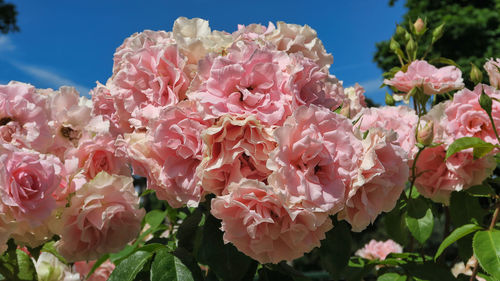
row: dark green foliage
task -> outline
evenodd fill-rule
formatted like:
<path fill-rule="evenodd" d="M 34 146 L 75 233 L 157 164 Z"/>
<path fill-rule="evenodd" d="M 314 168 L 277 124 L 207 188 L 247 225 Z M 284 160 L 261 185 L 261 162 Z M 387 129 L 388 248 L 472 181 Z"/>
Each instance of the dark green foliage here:
<path fill-rule="evenodd" d="M 14 5 L 10 3 L 6 3 L 5 4 L 3 0 L 0 0 L 0 32 L 4 34 L 15 31 L 19 31 L 19 28 L 16 23 L 17 21 L 17 13 L 15 5 Z"/>
<path fill-rule="evenodd" d="M 500 0 L 445 0 L 441 1 L 425 0 L 407 0 L 405 5 L 409 10 L 400 24 L 406 27 L 420 17 L 427 19 L 427 26 L 436 27 L 442 22 L 446 23 L 444 35 L 440 40 L 436 42 L 428 59 L 444 57 L 454 60 L 460 66 L 467 87 L 473 87 L 468 74 L 471 69 L 471 62 L 481 68 L 488 58 L 500 56 Z M 377 50 L 374 56 L 374 60 L 380 68 L 386 71 L 399 64 L 397 57 L 389 48 L 390 38 L 377 44 Z"/>

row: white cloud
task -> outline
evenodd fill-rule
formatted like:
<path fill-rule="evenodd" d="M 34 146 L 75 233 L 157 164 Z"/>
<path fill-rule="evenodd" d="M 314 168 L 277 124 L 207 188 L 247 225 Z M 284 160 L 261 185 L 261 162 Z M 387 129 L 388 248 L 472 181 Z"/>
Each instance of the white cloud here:
<path fill-rule="evenodd" d="M 364 88 L 367 94 L 376 91 L 381 90 L 380 87 L 383 82 L 383 81 L 378 78 L 374 79 L 372 79 L 359 82 L 357 83 L 360 85 Z"/>
<path fill-rule="evenodd" d="M 0 34 L 0 52 L 7 51 L 11 51 L 15 50 L 16 47 L 15 46 L 10 38 L 6 36 L 1 36 Z"/>
<path fill-rule="evenodd" d="M 46 70 L 41 67 L 12 61 L 10 63 L 15 67 L 25 73 L 40 81 L 47 83 L 50 87 L 57 88 L 61 86 L 72 86 L 76 88 L 78 92 L 82 95 L 86 95 L 89 93 L 90 89 L 71 80 L 61 76 L 59 74 Z"/>

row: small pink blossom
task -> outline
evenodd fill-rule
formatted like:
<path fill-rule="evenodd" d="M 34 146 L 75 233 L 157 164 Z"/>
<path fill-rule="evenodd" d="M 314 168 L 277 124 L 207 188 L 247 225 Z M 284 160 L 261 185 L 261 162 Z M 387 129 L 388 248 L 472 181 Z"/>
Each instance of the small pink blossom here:
<path fill-rule="evenodd" d="M 6 85 L 0 85 L 0 140 L 4 142 L 10 143 L 18 147 L 24 147 L 31 148 L 43 153 L 47 152 L 48 147 L 52 144 L 52 136 L 48 124 L 49 121 L 46 110 L 46 97 L 36 92 L 35 87 L 24 83 L 12 81 Z"/>
<path fill-rule="evenodd" d="M 406 72 L 398 71 L 392 79 L 385 79 L 384 84 L 392 86 L 404 93 L 408 93 L 412 88 L 417 87 L 421 88 L 424 93 L 428 95 L 439 94 L 445 93 L 454 90 L 460 89 L 464 87 L 461 70 L 454 66 L 448 66 L 440 68 L 439 69 L 423 60 L 416 60 L 409 65 Z"/>
<path fill-rule="evenodd" d="M 347 108 L 348 113 L 348 117 L 352 118 L 358 114 L 362 110 L 367 107 L 364 94 L 365 92 L 364 88 L 357 83 L 356 83 L 354 87 L 349 87 L 344 89 L 344 99 L 342 104 L 342 108 Z"/>
<path fill-rule="evenodd" d="M 107 260 L 99 266 L 95 270 L 89 278 L 83 280 L 90 281 L 104 281 L 108 280 L 108 279 L 115 267 L 113 263 Z M 95 260 L 91 261 L 79 261 L 74 263 L 74 267 L 75 271 L 79 273 L 82 278 L 86 277 L 93 267 L 96 261 Z"/>
<path fill-rule="evenodd" d="M 228 186 L 229 194 L 214 198 L 211 202 L 211 213 L 216 217 L 222 220 L 223 240 L 227 243 L 231 242 L 241 251 L 261 263 L 277 263 L 283 260 L 289 261 L 302 256 L 316 247 L 320 246 L 320 240 L 325 239 L 325 232 L 332 228 L 332 222 L 325 213 L 316 214 L 301 208 L 289 207 L 283 204 L 278 195 L 274 193 L 272 188 L 256 180 L 242 179 L 239 183 L 233 182 Z"/>
<path fill-rule="evenodd" d="M 134 179 L 124 176 L 110 175 L 105 172 L 101 172 L 86 184 L 76 191 L 70 202 L 69 207 L 64 209 L 61 218 L 61 225 L 57 232 L 61 238 L 56 244 L 57 250 L 69 261 L 98 259 L 103 254 L 117 252 L 138 235 L 141 227 L 141 221 L 145 213 L 143 209 L 139 209 L 139 199 L 136 194 L 132 183 Z"/>
<path fill-rule="evenodd" d="M 211 127 L 205 130 L 202 136 L 206 147 L 204 154 L 203 160 L 198 168 L 201 180 L 201 184 L 206 191 L 219 195 L 227 193 L 226 186 L 231 182 L 238 182 L 243 178 L 254 179 L 262 181 L 266 180 L 271 171 L 266 168 L 266 163 L 269 157 L 269 153 L 277 146 L 272 135 L 272 129 L 264 126 L 253 116 L 243 117 L 224 115 Z"/>
<path fill-rule="evenodd" d="M 497 88 L 497 89 L 500 88 L 500 58 L 495 59 L 492 58 L 486 62 L 483 67 L 487 72 L 489 77 L 490 85 Z"/>
<path fill-rule="evenodd" d="M 269 178 L 270 184 L 282 190 L 293 204 L 301 204 L 304 208 L 317 212 L 325 212 L 333 214 L 339 211 L 344 207 L 345 195 L 357 174 L 358 162 L 362 149 L 361 141 L 354 136 L 351 122 L 346 118 L 323 107 L 312 105 L 299 107 L 287 120 L 283 126 L 277 129 L 274 134 L 278 144 L 277 148 L 271 153 L 267 166 L 274 172 Z"/>
<path fill-rule="evenodd" d="M 372 240 L 362 248 L 358 250 L 355 254 L 363 258 L 371 260 L 385 260 L 387 256 L 391 253 L 402 253 L 402 246 L 390 239 L 384 242 L 380 241 Z"/>
<path fill-rule="evenodd" d="M 363 152 L 358 177 L 347 195 L 346 205 L 340 216 L 348 221 L 352 226 L 352 230 L 358 232 L 363 230 L 371 223 L 373 223 L 378 215 L 383 212 L 388 212 L 393 209 L 403 190 L 409 175 L 406 152 L 400 147 L 396 141 L 396 134 L 392 131 L 387 131 L 380 128 L 375 128 L 368 131 L 366 138 L 362 140 L 363 148 Z"/>

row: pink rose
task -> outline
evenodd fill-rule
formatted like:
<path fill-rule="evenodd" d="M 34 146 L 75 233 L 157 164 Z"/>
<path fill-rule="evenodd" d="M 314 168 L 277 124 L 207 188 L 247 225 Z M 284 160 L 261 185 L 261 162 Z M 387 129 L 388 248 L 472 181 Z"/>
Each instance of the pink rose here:
<path fill-rule="evenodd" d="M 70 202 L 70 206 L 64 209 L 61 218 L 61 226 L 57 231 L 61 238 L 56 244 L 57 250 L 69 261 L 87 260 L 96 259 L 107 253 L 114 253 L 120 251 L 123 247 L 137 236 L 141 228 L 141 221 L 145 213 L 143 209 L 139 209 L 139 199 L 136 194 L 132 183 L 134 179 L 124 176 L 110 175 L 102 171 L 86 184 L 76 191 Z"/>
<path fill-rule="evenodd" d="M 228 186 L 229 194 L 214 198 L 211 202 L 211 213 L 216 217 L 222 220 L 223 240 L 227 243 L 231 242 L 241 251 L 261 263 L 277 263 L 283 260 L 289 261 L 302 256 L 316 247 L 320 246 L 320 240 L 325 239 L 325 232 L 332 228 L 332 222 L 325 213 L 317 214 L 301 208 L 288 207 L 280 200 L 279 195 L 274 193 L 272 188 L 256 180 L 242 179 L 239 183 L 233 182 Z"/>
<path fill-rule="evenodd" d="M 453 90 L 460 89 L 464 87 L 461 70 L 454 66 L 448 66 L 440 68 L 439 69 L 425 61 L 417 60 L 410 64 L 406 72 L 398 71 L 392 79 L 385 79 L 384 84 L 392 86 L 404 93 L 408 93 L 412 88 L 417 87 L 421 88 L 425 94 L 429 95 L 446 93 Z"/>
<path fill-rule="evenodd" d="M 225 115 L 220 118 L 216 124 L 205 130 L 202 136 L 206 147 L 204 154 L 203 160 L 198 168 L 201 180 L 201 184 L 206 191 L 219 195 L 227 193 L 224 188 L 231 182 L 238 182 L 243 178 L 255 179 L 261 181 L 265 181 L 271 172 L 266 166 L 266 163 L 269 157 L 269 153 L 275 148 L 276 144 L 272 135 L 272 129 L 264 126 L 253 116 L 243 117 L 238 117 L 229 115 Z"/>
<path fill-rule="evenodd" d="M 186 92 L 191 81 L 184 71 L 186 59 L 179 51 L 170 33 L 147 31 L 128 37 L 117 50 L 114 57 L 113 75 L 107 83 L 111 94 L 118 104 L 123 103 L 124 109 L 133 117 L 129 121 L 135 128 L 142 128 L 146 126 L 149 119 L 156 117 L 161 107 L 173 105 L 186 98 Z"/>
<path fill-rule="evenodd" d="M 50 132 L 48 124 L 49 120 L 46 111 L 46 97 L 37 93 L 35 87 L 23 83 L 11 81 L 8 85 L 0 85 L 0 140 L 14 145 L 18 147 L 25 147 L 34 149 L 40 152 L 45 153 L 52 142 L 52 135 Z"/>
<path fill-rule="evenodd" d="M 396 134 L 392 131 L 387 131 L 380 128 L 375 128 L 368 131 L 368 134 L 362 142 L 363 146 L 363 153 L 359 170 L 359 174 L 352 188 L 348 191 L 346 205 L 344 209 L 340 214 L 340 218 L 346 219 L 352 226 L 352 230 L 358 232 L 363 230 L 371 223 L 373 223 L 378 215 L 383 212 L 388 212 L 393 209 L 403 190 L 409 175 L 409 170 L 406 153 L 396 142 Z"/>
<path fill-rule="evenodd" d="M 11 214 L 14 219 L 18 221 L 27 221 L 33 226 L 40 225 L 44 219 L 48 217 L 56 206 L 56 202 L 52 194 L 58 188 L 61 181 L 61 176 L 63 168 L 60 160 L 52 155 L 44 155 L 30 150 L 18 149 L 8 144 L 4 144 L 0 143 L 0 177 L 0 196 L 2 212 Z"/>
<path fill-rule="evenodd" d="M 345 195 L 357 173 L 359 160 L 362 149 L 361 141 L 354 136 L 351 122 L 346 118 L 323 107 L 312 105 L 299 107 L 287 120 L 284 125 L 274 131 L 278 146 L 270 155 L 267 165 L 273 172 L 269 179 L 270 184 L 282 190 L 293 204 L 301 204 L 304 208 L 317 212 L 326 212 L 333 215 L 344 207 Z"/>
<path fill-rule="evenodd" d="M 129 138 L 129 152 L 134 169 L 134 173 L 148 177 L 148 188 L 155 190 L 158 198 L 162 200 L 167 200 L 172 207 L 177 208 L 185 204 L 196 206 L 200 200 L 203 193 L 196 170 L 202 159 L 202 145 L 201 132 L 209 126 L 209 122 L 203 121 L 190 102 L 183 102 L 178 105 L 165 108 L 157 119 L 150 124 L 150 130 L 143 140 L 135 138 Z"/>
<path fill-rule="evenodd" d="M 296 53 L 301 52 L 306 57 L 313 60 L 316 63 L 322 68 L 329 68 L 333 61 L 333 57 L 331 54 L 327 53 L 321 41 L 317 36 L 316 31 L 307 25 L 302 26 L 294 24 L 288 24 L 284 22 L 277 22 L 277 29 L 276 29 L 266 37 L 271 42 L 280 50 L 290 53 Z"/>
<path fill-rule="evenodd" d="M 425 197 L 437 202 L 448 204 L 450 195 L 454 191 L 459 191 L 481 183 L 492 173 L 496 166 L 496 163 L 492 155 L 490 155 L 474 161 L 471 150 L 464 150 L 453 155 L 445 161 L 446 151 L 444 145 L 424 149 L 420 155 L 416 164 L 416 175 L 419 175 L 415 181 L 415 185 L 420 193 Z"/>
<path fill-rule="evenodd" d="M 380 241 L 372 240 L 362 248 L 358 250 L 355 254 L 356 255 L 366 259 L 373 260 L 384 260 L 391 253 L 402 253 L 402 246 L 390 239 L 384 242 Z"/>
<path fill-rule="evenodd" d="M 490 85 L 497 88 L 500 88 L 500 58 L 499 58 L 494 59 L 492 58 L 486 62 L 483 67 L 487 72 L 489 77 Z"/>
<path fill-rule="evenodd" d="M 359 120 L 355 127 L 359 128 L 362 131 L 366 131 L 372 128 L 381 128 L 395 131 L 397 134 L 397 143 L 408 153 L 408 157 L 412 160 L 418 149 L 415 145 L 415 131 L 418 121 L 418 117 L 413 109 L 406 106 L 399 106 L 395 107 L 391 106 L 385 106 L 381 107 L 366 108 L 353 118 L 353 120 Z"/>
<path fill-rule="evenodd" d="M 108 280 L 108 279 L 115 267 L 113 263 L 107 260 L 99 266 L 88 279 L 83 279 L 89 281 L 104 281 Z M 79 261 L 74 263 L 74 267 L 75 271 L 79 273 L 82 278 L 86 277 L 93 267 L 96 261 Z"/>
<path fill-rule="evenodd" d="M 109 134 L 100 134 L 93 137 L 88 136 L 82 139 L 77 148 L 70 150 L 66 156 L 66 158 L 76 157 L 78 160 L 78 164 L 77 168 L 84 170 L 84 174 L 90 179 L 94 178 L 99 172 L 104 171 L 110 174 L 122 175 L 126 176 L 130 175 L 130 169 L 128 165 L 128 160 L 125 141 L 124 142 L 114 138 Z"/>
<path fill-rule="evenodd" d="M 287 86 L 290 75 L 287 71 L 287 66 L 291 64 L 291 60 L 286 53 L 273 50 L 269 48 L 260 46 L 254 42 L 237 41 L 228 49 L 226 56 L 208 57 L 200 62 L 200 70 L 198 76 L 199 82 L 195 83 L 189 98 L 199 102 L 199 109 L 204 115 L 204 119 L 213 119 L 228 113 L 242 115 L 251 114 L 256 116 L 258 120 L 267 125 L 281 125 L 292 110 L 291 106 L 292 94 Z"/>
<path fill-rule="evenodd" d="M 444 119 L 440 122 L 444 129 L 447 139 L 447 144 L 451 144 L 453 140 L 463 137 L 477 137 L 482 139 L 487 142 L 494 143 L 498 143 L 490 120 L 485 110 L 482 109 L 478 100 L 483 90 L 488 96 L 495 98 L 500 98 L 500 91 L 490 86 L 482 84 L 478 84 L 473 91 L 466 89 L 461 90 L 455 94 L 452 102 L 447 105 L 444 111 Z M 493 119 L 498 131 L 500 128 L 500 103 L 493 101 L 492 114 Z"/>
<path fill-rule="evenodd" d="M 132 128 L 129 119 L 131 118 L 131 114 L 125 109 L 124 100 L 112 95 L 108 87 L 107 87 L 99 83 L 97 85 L 90 93 L 92 97 L 92 106 L 93 104 L 92 115 L 95 116 L 102 116 L 103 120 L 108 121 L 110 128 L 109 130 L 112 135 L 114 135 L 132 132 Z"/>

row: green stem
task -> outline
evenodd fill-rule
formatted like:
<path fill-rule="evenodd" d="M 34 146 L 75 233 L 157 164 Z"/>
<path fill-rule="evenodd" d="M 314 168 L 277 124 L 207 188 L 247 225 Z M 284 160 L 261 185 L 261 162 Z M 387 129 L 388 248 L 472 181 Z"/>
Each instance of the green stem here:
<path fill-rule="evenodd" d="M 412 175 L 410 185 L 409 195 L 408 196 L 410 200 L 411 198 L 411 197 L 413 186 L 415 182 L 417 177 L 416 172 L 416 164 L 419 157 L 421 153 L 425 148 L 426 147 L 421 147 L 417 153 L 415 157 L 414 161 L 412 165 Z"/>

